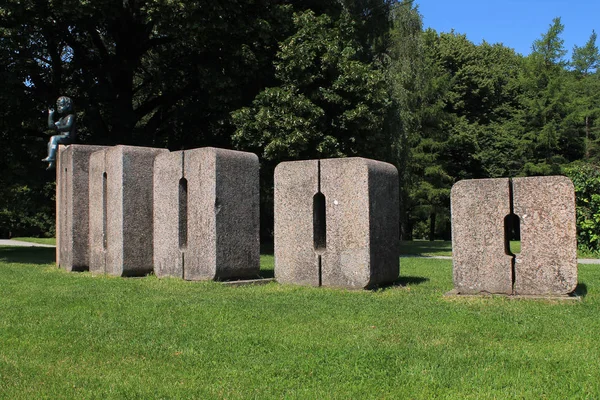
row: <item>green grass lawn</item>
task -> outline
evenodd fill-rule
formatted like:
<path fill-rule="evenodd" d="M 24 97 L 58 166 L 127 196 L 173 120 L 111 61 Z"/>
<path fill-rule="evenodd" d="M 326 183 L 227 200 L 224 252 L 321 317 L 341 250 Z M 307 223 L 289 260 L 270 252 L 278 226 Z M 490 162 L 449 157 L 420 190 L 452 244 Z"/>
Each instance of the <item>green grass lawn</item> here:
<path fill-rule="evenodd" d="M 400 242 L 400 255 L 433 256 L 452 256 L 452 241 L 444 241 L 438 240 L 434 241 L 417 240 L 413 241 L 404 241 Z M 600 258 L 600 254 L 596 252 L 585 251 L 580 249 L 578 251 L 578 258 L 588 258 L 593 259 Z M 520 241 L 511 241 L 511 252 L 516 253 L 520 252 Z"/>
<path fill-rule="evenodd" d="M 580 265 L 580 292 L 587 293 L 581 302 L 514 300 L 501 297 L 461 298 L 442 296 L 452 288 L 451 260 L 402 258 L 400 279 L 406 286 L 370 291 L 353 291 L 271 284 L 261 286 L 229 287 L 213 282 L 187 282 L 175 279 L 139 278 L 126 279 L 65 272 L 53 266 L 54 249 L 1 247 L 0 252 L 0 398 L 15 399 L 48 398 L 70 398 L 329 399 L 369 399 L 598 398 L 600 394 L 600 348 L 597 337 L 600 327 L 600 266 Z M 263 257 L 263 275 L 272 275 L 273 255 Z"/>
<path fill-rule="evenodd" d="M 452 245 L 451 241 L 434 241 L 417 240 L 413 241 L 402 241 L 400 244 L 400 255 L 406 255 L 435 256 L 452 256 Z M 15 240 L 43 244 L 55 245 L 56 241 L 55 238 L 41 238 L 21 237 L 12 239 Z M 600 254 L 588 251 L 578 250 L 578 258 L 600 258 Z M 514 254 L 520 252 L 520 242 L 514 240 L 511 244 L 511 249 Z M 273 250 L 271 246 L 267 246 L 265 251 L 271 255 Z"/>
<path fill-rule="evenodd" d="M 400 242 L 400 254 L 403 255 L 436 256 L 452 256 L 452 241 L 444 241 L 438 240 L 434 241 L 418 240 L 414 241 L 404 241 Z M 511 241 L 511 250 L 514 254 L 520 252 L 520 241 Z"/>
<path fill-rule="evenodd" d="M 27 242 L 41 244 L 51 245 L 55 245 L 56 243 L 56 239 L 54 238 L 44 238 L 24 237 L 15 237 L 11 239 L 13 240 Z"/>
<path fill-rule="evenodd" d="M 444 241 L 438 240 L 434 241 L 417 240 L 413 241 L 400 241 L 400 255 L 438 256 L 452 256 L 452 245 L 451 241 Z"/>

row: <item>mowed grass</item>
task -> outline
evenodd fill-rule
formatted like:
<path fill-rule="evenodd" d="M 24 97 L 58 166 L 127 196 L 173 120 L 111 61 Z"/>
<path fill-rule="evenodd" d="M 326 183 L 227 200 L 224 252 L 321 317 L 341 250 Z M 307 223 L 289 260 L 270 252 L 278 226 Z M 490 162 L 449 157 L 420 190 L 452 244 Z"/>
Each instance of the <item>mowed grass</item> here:
<path fill-rule="evenodd" d="M 452 256 L 452 241 L 444 241 L 438 240 L 434 241 L 418 240 L 412 241 L 400 241 L 400 255 L 437 256 Z"/>
<path fill-rule="evenodd" d="M 452 256 L 452 242 L 438 240 L 434 241 L 417 240 L 413 241 L 404 241 L 400 242 L 400 255 L 437 256 Z M 12 239 L 15 240 L 41 244 L 53 245 L 57 244 L 55 238 L 42 238 L 21 237 Z M 578 258 L 600 258 L 600 253 L 597 252 L 578 249 Z M 510 246 L 511 253 L 520 253 L 520 241 L 511 241 Z M 271 255 L 273 251 L 272 246 L 267 246 L 265 251 Z"/>
<path fill-rule="evenodd" d="M 434 241 L 418 240 L 413 241 L 400 241 L 400 254 L 406 256 L 423 256 L 427 257 L 436 256 L 452 256 L 452 242 L 438 240 Z M 600 253 L 578 249 L 578 258 L 584 258 L 595 259 L 600 258 Z M 514 254 L 520 253 L 521 249 L 521 245 L 520 241 L 510 241 L 510 251 Z"/>
<path fill-rule="evenodd" d="M 436 256 L 443 256 L 452 257 L 452 242 L 439 240 L 434 241 L 418 240 L 412 241 L 400 241 L 400 254 L 404 255 L 423 256 L 427 257 Z M 510 249 L 512 253 L 520 253 L 520 241 L 510 241 Z"/>
<path fill-rule="evenodd" d="M 12 240 L 27 242 L 39 244 L 51 245 L 55 245 L 56 243 L 56 239 L 54 238 L 45 238 L 25 237 L 13 237 Z"/>
<path fill-rule="evenodd" d="M 582 301 L 511 300 L 503 297 L 443 297 L 452 287 L 451 260 L 402 258 L 400 280 L 405 286 L 369 291 L 353 291 L 272 284 L 262 286 L 228 287 L 216 282 L 187 282 L 175 279 L 139 278 L 124 279 L 80 273 L 68 273 L 53 267 L 54 249 L 0 247 L 0 397 L 9 399 L 70 398 L 324 399 L 385 399 L 600 398 L 600 348 L 597 337 L 600 330 L 600 266 L 580 266 L 580 292 L 586 294 Z M 272 275 L 273 257 L 263 256 L 263 274 Z"/>

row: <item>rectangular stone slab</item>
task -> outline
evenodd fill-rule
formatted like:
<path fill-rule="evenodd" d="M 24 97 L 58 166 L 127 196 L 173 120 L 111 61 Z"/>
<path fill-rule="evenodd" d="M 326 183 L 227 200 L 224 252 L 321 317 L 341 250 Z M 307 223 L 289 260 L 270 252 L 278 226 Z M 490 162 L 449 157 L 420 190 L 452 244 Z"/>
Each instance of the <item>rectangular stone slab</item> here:
<path fill-rule="evenodd" d="M 303 161 L 283 162 L 277 165 L 274 175 L 274 234 L 275 278 L 278 282 L 310 286 L 320 286 L 319 255 L 315 252 L 313 238 L 313 198 L 319 190 L 319 160 L 314 160 Z"/>
<path fill-rule="evenodd" d="M 575 195 L 573 185 L 569 178 L 561 176 L 513 178 L 513 187 L 514 212 L 520 219 L 521 251 L 516 257 L 514 294 L 523 295 L 561 295 L 573 292 L 577 285 L 577 249 Z"/>
<path fill-rule="evenodd" d="M 72 144 L 68 146 L 59 145 L 56 172 L 57 176 L 56 191 L 56 210 L 57 264 L 68 271 L 84 271 L 89 269 L 89 159 L 92 153 L 104 148 L 103 146 L 92 146 Z"/>
<path fill-rule="evenodd" d="M 506 253 L 506 246 L 504 224 L 505 217 L 510 214 L 510 183 L 508 178 L 504 179 L 489 179 L 463 180 L 456 183 L 451 190 L 452 249 L 453 253 L 453 274 L 454 286 L 458 293 L 465 294 L 488 293 L 512 294 L 512 256 Z"/>
<path fill-rule="evenodd" d="M 89 271 L 96 273 L 105 273 L 106 257 L 106 237 L 107 231 L 106 204 L 107 180 L 105 176 L 106 172 L 106 151 L 97 151 L 90 156 L 89 165 L 89 242 L 90 260 Z"/>
<path fill-rule="evenodd" d="M 155 156 L 169 151 L 165 149 L 125 146 L 116 146 L 92 154 L 90 161 L 90 206 L 93 211 L 90 214 L 90 271 L 104 273 L 116 276 L 141 276 L 153 271 L 153 167 Z"/>
<path fill-rule="evenodd" d="M 280 163 L 275 170 L 275 276 L 278 282 L 318 286 L 353 288 L 366 288 L 393 282 L 399 275 L 398 244 L 399 237 L 398 216 L 398 177 L 396 168 L 389 164 L 361 158 L 314 160 Z M 320 192 L 325 198 L 325 245 L 322 249 L 315 241 L 315 222 L 318 218 L 313 213 L 315 197 Z"/>
<path fill-rule="evenodd" d="M 259 219 L 259 163 L 256 154 L 215 148 L 202 148 L 159 155 L 155 162 L 154 193 L 155 244 L 154 261 L 156 275 L 181 277 L 188 280 L 205 280 L 258 277 L 260 266 Z M 183 178 L 187 187 L 187 229 L 180 225 L 180 182 Z"/>
<path fill-rule="evenodd" d="M 321 159 L 321 191 L 326 198 L 327 245 L 322 257 L 322 285 L 334 287 L 365 288 L 393 282 L 399 275 L 399 194 L 397 170 L 392 164 L 362 158 Z"/>

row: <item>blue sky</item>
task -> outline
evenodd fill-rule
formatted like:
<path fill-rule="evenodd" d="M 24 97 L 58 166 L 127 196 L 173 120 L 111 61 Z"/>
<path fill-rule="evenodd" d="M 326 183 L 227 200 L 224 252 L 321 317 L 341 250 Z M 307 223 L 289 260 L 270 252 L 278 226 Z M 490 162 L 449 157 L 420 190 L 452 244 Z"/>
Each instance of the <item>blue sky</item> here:
<path fill-rule="evenodd" d="M 569 51 L 568 58 L 574 45 L 584 46 L 594 29 L 600 37 L 600 0 L 507 0 L 503 1 L 489 0 L 416 0 L 425 28 L 430 27 L 439 32 L 449 32 L 452 28 L 458 33 L 465 33 L 468 39 L 477 44 L 485 40 L 490 43 L 501 43 L 525 55 L 530 53 L 532 43 L 547 31 L 554 17 L 561 17 L 561 21 L 565 28 L 561 37 L 565 40 L 565 48 Z M 600 46 L 600 40 L 595 43 Z"/>

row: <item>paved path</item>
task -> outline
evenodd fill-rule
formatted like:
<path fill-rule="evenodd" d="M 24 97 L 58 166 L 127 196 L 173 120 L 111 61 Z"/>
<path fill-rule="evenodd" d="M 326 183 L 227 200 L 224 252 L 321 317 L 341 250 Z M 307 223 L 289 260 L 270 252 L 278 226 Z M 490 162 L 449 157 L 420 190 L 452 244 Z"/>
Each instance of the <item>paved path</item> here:
<path fill-rule="evenodd" d="M 28 242 L 18 241 L 16 240 L 0 239 L 0 246 L 9 246 L 30 247 L 50 247 L 54 248 L 55 246 L 54 245 L 40 244 Z"/>
<path fill-rule="evenodd" d="M 432 256 L 412 255 L 401 255 L 400 258 L 426 258 L 437 259 L 452 260 L 452 257 L 448 256 Z M 585 259 L 582 258 L 578 259 L 578 264 L 600 264 L 600 259 Z"/>

